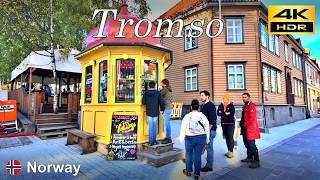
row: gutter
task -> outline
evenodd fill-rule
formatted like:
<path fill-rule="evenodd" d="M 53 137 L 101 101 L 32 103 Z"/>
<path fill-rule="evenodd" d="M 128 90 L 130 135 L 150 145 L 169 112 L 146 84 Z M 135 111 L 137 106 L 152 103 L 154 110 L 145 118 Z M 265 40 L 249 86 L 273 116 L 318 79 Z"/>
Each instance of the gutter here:
<path fill-rule="evenodd" d="M 213 56 L 214 56 L 213 53 L 213 39 L 215 38 L 209 38 L 210 40 L 210 56 L 209 63 L 211 76 L 210 76 L 209 80 L 211 84 L 211 85 L 210 89 L 211 87 L 212 99 L 214 103 L 214 81 L 213 74 L 214 76 L 213 65 L 213 59 L 214 61 Z M 213 7 L 211 7 L 211 11 L 212 15 L 211 16 L 211 20 L 215 19 L 214 18 L 214 11 Z M 210 29 L 210 33 L 211 35 L 213 31 L 213 27 L 211 27 Z"/>

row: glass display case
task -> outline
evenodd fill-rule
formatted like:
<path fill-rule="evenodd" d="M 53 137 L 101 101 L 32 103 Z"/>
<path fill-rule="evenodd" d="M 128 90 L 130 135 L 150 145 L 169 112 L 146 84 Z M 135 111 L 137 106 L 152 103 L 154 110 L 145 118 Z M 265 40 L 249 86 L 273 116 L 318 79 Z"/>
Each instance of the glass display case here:
<path fill-rule="evenodd" d="M 88 66 L 87 68 L 86 66 L 85 85 L 85 103 L 91 103 L 92 99 L 92 66 Z"/>
<path fill-rule="evenodd" d="M 108 61 L 103 61 L 99 63 L 99 103 L 106 103 L 107 101 L 108 79 Z"/>
<path fill-rule="evenodd" d="M 151 81 L 158 82 L 158 64 L 149 60 L 145 60 L 144 63 L 144 73 L 142 83 L 142 91 L 146 91 L 148 88 L 148 83 Z M 156 89 L 158 86 L 158 84 L 156 84 Z"/>
<path fill-rule="evenodd" d="M 134 103 L 135 98 L 134 95 L 135 75 L 135 60 L 133 59 L 117 59 L 116 62 L 117 69 L 116 92 L 116 102 L 119 103 Z"/>

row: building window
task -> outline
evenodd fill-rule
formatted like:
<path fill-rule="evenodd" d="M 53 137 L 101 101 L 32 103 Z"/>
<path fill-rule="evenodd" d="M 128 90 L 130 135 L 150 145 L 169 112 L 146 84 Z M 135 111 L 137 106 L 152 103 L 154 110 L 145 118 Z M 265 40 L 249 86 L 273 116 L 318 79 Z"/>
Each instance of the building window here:
<path fill-rule="evenodd" d="M 86 67 L 85 76 L 85 103 L 91 103 L 92 101 L 92 72 L 93 68 L 92 66 L 88 66 Z"/>
<path fill-rule="evenodd" d="M 281 71 L 278 70 L 274 68 L 267 65 L 263 65 L 263 75 L 264 91 L 268 92 L 270 91 L 273 93 L 281 94 L 282 92 L 281 75 Z M 269 73 L 270 71 L 270 75 L 269 77 Z"/>
<path fill-rule="evenodd" d="M 302 97 L 304 96 L 303 89 L 303 81 L 300 80 L 295 78 L 294 81 L 294 86 L 295 86 L 294 88 L 295 92 L 295 96 L 298 97 Z"/>
<path fill-rule="evenodd" d="M 116 62 L 116 69 L 117 67 L 116 76 L 116 102 L 119 103 L 134 103 L 135 98 L 134 94 L 135 82 L 135 60 L 133 59 L 117 59 Z"/>
<path fill-rule="evenodd" d="M 286 62 L 289 62 L 289 56 L 288 47 L 288 43 L 286 42 L 284 42 L 284 48 L 285 58 Z"/>
<path fill-rule="evenodd" d="M 279 56 L 280 55 L 279 46 L 279 36 L 277 35 L 274 36 L 275 48 L 275 54 Z"/>
<path fill-rule="evenodd" d="M 269 82 L 269 68 L 265 65 L 263 65 L 263 80 L 264 86 L 263 84 L 264 90 L 265 91 L 269 91 L 269 85 L 270 87 Z"/>
<path fill-rule="evenodd" d="M 190 33 L 195 36 L 196 36 L 198 31 L 191 29 L 191 26 L 189 25 L 185 27 L 185 36 L 184 34 L 185 42 L 185 50 L 188 50 L 193 49 L 198 47 L 198 38 L 196 37 L 189 36 Z"/>
<path fill-rule="evenodd" d="M 189 67 L 191 68 L 186 68 L 185 71 L 185 91 L 198 91 L 198 67 Z"/>
<path fill-rule="evenodd" d="M 301 56 L 297 53 L 298 52 L 293 49 L 292 50 L 292 58 L 293 66 L 299 70 L 301 71 L 302 69 L 302 67 Z"/>
<path fill-rule="evenodd" d="M 107 97 L 108 81 L 108 63 L 107 61 L 103 61 L 99 63 L 99 103 L 106 103 L 107 101 Z"/>
<path fill-rule="evenodd" d="M 242 64 L 229 64 L 227 68 L 228 85 L 228 89 L 231 90 L 241 90 L 245 89 L 244 84 L 244 65 Z"/>
<path fill-rule="evenodd" d="M 269 34 L 268 37 L 268 47 L 271 52 L 274 52 L 274 35 Z"/>
<path fill-rule="evenodd" d="M 261 45 L 266 48 L 267 46 L 267 28 L 265 23 L 264 22 L 260 22 L 260 31 Z"/>
<path fill-rule="evenodd" d="M 274 121 L 275 119 L 275 110 L 276 109 L 272 108 L 270 110 L 270 119 Z"/>
<path fill-rule="evenodd" d="M 282 87 L 281 80 L 281 72 L 279 71 L 277 71 L 277 93 L 280 94 L 282 93 L 282 90 L 281 85 Z"/>
<path fill-rule="evenodd" d="M 226 33 L 227 39 L 226 37 L 227 43 L 243 43 L 243 19 L 241 18 L 227 18 L 226 21 Z"/>
<path fill-rule="evenodd" d="M 296 67 L 296 58 L 295 51 L 296 50 L 292 49 L 292 62 L 294 67 Z"/>
<path fill-rule="evenodd" d="M 276 70 L 273 68 L 272 67 L 270 72 L 271 86 L 271 91 L 272 93 L 276 93 L 277 92 L 276 89 L 276 81 L 277 77 Z"/>

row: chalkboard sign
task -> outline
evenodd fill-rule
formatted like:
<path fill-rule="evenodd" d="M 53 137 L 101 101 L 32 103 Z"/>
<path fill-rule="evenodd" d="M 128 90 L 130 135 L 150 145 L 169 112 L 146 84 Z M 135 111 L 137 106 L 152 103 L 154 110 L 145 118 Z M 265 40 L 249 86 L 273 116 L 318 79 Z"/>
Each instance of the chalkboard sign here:
<path fill-rule="evenodd" d="M 132 115 L 113 115 L 112 118 L 112 143 L 111 147 L 112 151 L 111 153 L 113 157 L 108 156 L 109 161 L 110 160 L 134 160 L 136 159 L 137 147 L 137 130 L 138 116 Z"/>

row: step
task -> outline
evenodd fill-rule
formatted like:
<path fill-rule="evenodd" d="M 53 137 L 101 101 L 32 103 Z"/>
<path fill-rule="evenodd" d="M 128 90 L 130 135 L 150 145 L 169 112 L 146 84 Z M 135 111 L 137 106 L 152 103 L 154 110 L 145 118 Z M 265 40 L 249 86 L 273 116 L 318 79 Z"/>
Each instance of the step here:
<path fill-rule="evenodd" d="M 65 118 L 50 118 L 46 119 L 36 119 L 36 121 L 35 121 L 37 125 L 40 124 L 55 123 L 62 123 L 71 122 L 75 122 L 71 119 Z"/>
<path fill-rule="evenodd" d="M 58 126 L 48 127 L 38 128 L 38 133 L 39 131 L 42 135 L 43 130 L 44 131 L 56 130 L 67 129 L 76 128 L 76 125 L 61 125 L 63 126 Z"/>
<path fill-rule="evenodd" d="M 70 125 L 77 125 L 77 123 L 75 122 L 63 122 L 59 123 L 49 123 L 37 124 L 37 128 L 51 127 L 55 126 Z"/>
<path fill-rule="evenodd" d="M 36 119 L 40 119 L 51 118 L 53 117 L 56 118 L 60 117 L 58 118 L 68 118 L 68 113 L 42 113 L 37 115 L 36 114 Z"/>
<path fill-rule="evenodd" d="M 142 144 L 142 148 L 141 151 L 150 153 L 155 155 L 159 155 L 159 154 L 167 152 L 173 150 L 173 143 L 164 144 L 160 144 L 151 146 L 147 143 L 146 144 Z"/>
<path fill-rule="evenodd" d="M 64 136 L 67 135 L 67 131 L 59 131 L 55 132 L 51 132 L 40 134 L 37 135 L 41 138 L 39 139 L 45 140 L 49 138 L 50 137 L 59 137 L 59 138 Z"/>
<path fill-rule="evenodd" d="M 182 149 L 174 148 L 171 151 L 165 152 L 158 155 L 155 155 L 151 153 L 147 152 L 138 152 L 137 155 L 137 159 L 146 163 L 152 165 L 156 167 L 160 167 L 176 161 L 181 160 L 184 158 L 184 153 Z"/>

